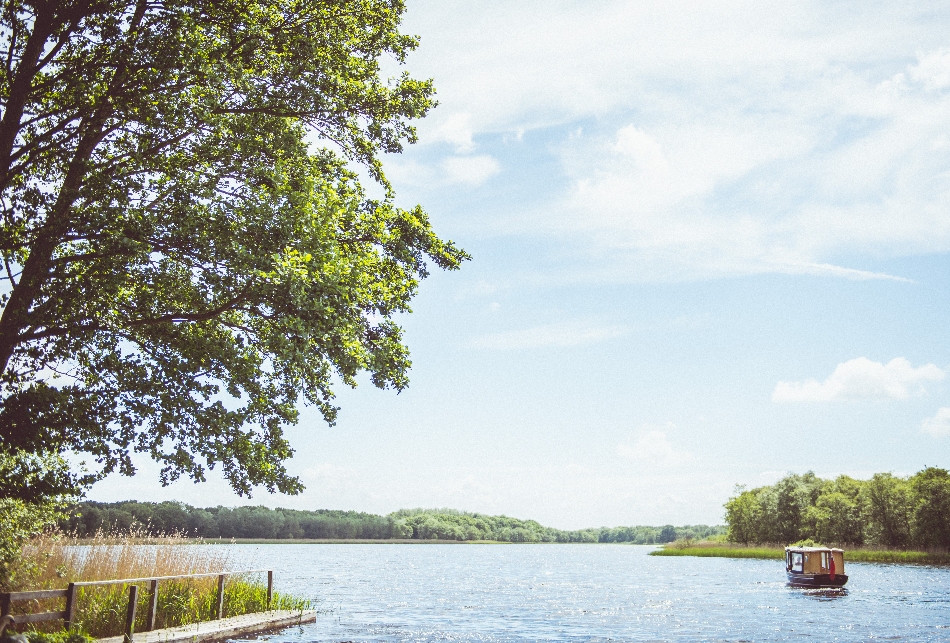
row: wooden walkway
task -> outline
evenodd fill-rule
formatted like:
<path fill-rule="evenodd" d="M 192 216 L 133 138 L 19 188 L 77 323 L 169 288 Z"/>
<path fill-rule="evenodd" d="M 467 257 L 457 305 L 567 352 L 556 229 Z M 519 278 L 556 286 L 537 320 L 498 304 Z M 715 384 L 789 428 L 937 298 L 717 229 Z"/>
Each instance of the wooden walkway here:
<path fill-rule="evenodd" d="M 193 643 L 214 641 L 256 634 L 272 630 L 315 621 L 317 611 L 309 610 L 302 611 L 277 610 L 232 617 L 173 628 L 137 633 L 133 634 L 133 643 Z M 123 643 L 123 636 L 98 639 L 98 643 Z"/>

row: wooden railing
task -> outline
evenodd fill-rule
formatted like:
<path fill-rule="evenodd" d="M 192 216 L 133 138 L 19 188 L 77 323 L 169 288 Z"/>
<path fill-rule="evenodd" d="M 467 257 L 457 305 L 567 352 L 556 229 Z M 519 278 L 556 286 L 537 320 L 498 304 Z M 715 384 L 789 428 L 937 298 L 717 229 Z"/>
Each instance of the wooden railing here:
<path fill-rule="evenodd" d="M 131 643 L 137 607 L 139 583 L 148 583 L 149 597 L 145 631 L 154 630 L 157 608 L 158 588 L 160 581 L 218 576 L 215 612 L 209 620 L 221 619 L 223 615 L 224 599 L 224 585 L 226 576 L 267 572 L 266 610 L 270 608 L 273 594 L 273 571 L 260 569 L 220 573 L 210 573 L 97 581 L 87 581 L 71 583 L 64 590 L 42 590 L 0 593 L 0 636 L 9 625 L 21 625 L 62 619 L 67 630 L 75 623 L 76 595 L 77 588 L 91 586 L 124 584 L 129 586 L 129 592 L 124 633 L 126 642 Z M 65 606 L 63 610 L 28 614 L 12 614 L 12 604 L 16 602 L 50 599 L 65 598 Z"/>

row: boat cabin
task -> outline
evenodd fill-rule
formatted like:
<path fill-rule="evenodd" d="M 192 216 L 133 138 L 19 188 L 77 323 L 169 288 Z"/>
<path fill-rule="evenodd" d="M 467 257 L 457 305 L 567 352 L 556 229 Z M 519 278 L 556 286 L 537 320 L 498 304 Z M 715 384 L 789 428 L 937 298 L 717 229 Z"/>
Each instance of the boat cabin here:
<path fill-rule="evenodd" d="M 785 547 L 787 577 L 790 585 L 810 587 L 841 587 L 847 582 L 848 578 L 845 574 L 844 559 L 844 550 L 835 548 L 811 547 Z"/>

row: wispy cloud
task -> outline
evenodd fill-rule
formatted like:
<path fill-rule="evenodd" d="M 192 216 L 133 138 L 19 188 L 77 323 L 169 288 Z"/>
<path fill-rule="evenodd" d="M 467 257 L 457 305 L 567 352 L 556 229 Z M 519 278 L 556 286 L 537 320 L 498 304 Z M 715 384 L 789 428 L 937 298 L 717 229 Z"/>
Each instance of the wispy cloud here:
<path fill-rule="evenodd" d="M 530 134 L 519 139 L 514 133 L 586 130 L 551 145 L 561 162 L 561 174 L 554 172 L 542 202 L 506 209 L 495 225 L 527 235 L 554 234 L 590 256 L 608 273 L 639 281 L 689 280 L 764 273 L 809 274 L 850 279 L 904 279 L 861 265 L 861 260 L 950 251 L 950 142 L 945 128 L 950 116 L 950 54 L 943 27 L 947 11 L 932 15 L 913 7 L 868 6 L 859 16 L 836 5 L 791 5 L 779 2 L 667 3 L 620 3 L 593 0 L 581 5 L 490 2 L 476 10 L 460 2 L 421 2 L 408 18 L 425 43 L 411 64 L 439 81 L 441 108 L 419 126 L 423 141 L 454 144 L 457 153 L 471 153 L 480 137 L 530 141 Z"/>
<path fill-rule="evenodd" d="M 922 431 L 936 437 L 941 437 L 950 436 L 950 408 L 946 407 L 941 407 L 933 417 L 924 419 L 921 426 Z"/>
<path fill-rule="evenodd" d="M 950 48 L 941 48 L 918 56 L 918 63 L 909 67 L 908 72 L 912 80 L 922 84 L 928 91 L 936 91 L 950 87 Z"/>
<path fill-rule="evenodd" d="M 825 264 L 809 263 L 811 264 L 793 265 L 789 265 L 787 272 L 794 273 L 820 275 L 829 275 L 857 281 L 878 280 L 886 280 L 907 283 L 914 283 L 914 281 L 906 278 L 885 273 L 861 270 L 843 267 L 830 264 Z M 782 272 L 780 269 L 776 272 Z"/>
<path fill-rule="evenodd" d="M 862 357 L 840 363 L 829 377 L 822 382 L 812 379 L 801 382 L 778 382 L 772 394 L 772 400 L 776 402 L 823 402 L 847 399 L 905 399 L 913 395 L 921 395 L 927 393 L 921 382 L 943 380 L 946 373 L 934 364 L 925 364 L 915 369 L 906 358 L 896 358 L 885 364 Z"/>
<path fill-rule="evenodd" d="M 617 447 L 617 453 L 622 458 L 653 466 L 666 467 L 681 465 L 696 460 L 695 456 L 688 452 L 675 449 L 664 431 L 656 430 L 647 430 L 639 434 L 635 440 L 622 442 Z"/>
<path fill-rule="evenodd" d="M 625 327 L 617 325 L 601 325 L 590 322 L 568 322 L 543 325 L 524 329 L 484 335 L 473 340 L 472 345 L 479 348 L 502 350 L 530 349 L 544 347 L 572 347 L 597 343 L 622 336 L 628 331 Z"/>
<path fill-rule="evenodd" d="M 450 183 L 458 183 L 476 186 L 483 184 L 490 178 L 501 171 L 501 167 L 497 160 L 489 155 L 478 155 L 474 156 L 454 156 L 443 160 L 442 167 L 446 177 Z"/>
<path fill-rule="evenodd" d="M 308 485 L 316 486 L 322 488 L 327 488 L 336 489 L 351 484 L 358 476 L 358 472 L 351 468 L 339 466 L 329 463 L 316 463 L 306 468 L 301 472 L 301 476 Z"/>
<path fill-rule="evenodd" d="M 860 158 L 871 153 L 868 140 L 859 139 L 830 151 L 817 151 L 815 133 L 757 123 L 661 123 L 647 129 L 626 125 L 609 137 L 575 137 L 564 144 L 562 160 L 572 183 L 566 198 L 546 213 L 546 230 L 592 245 L 606 261 L 627 267 L 629 274 L 652 280 L 677 280 L 766 273 L 810 274 L 860 280 L 911 281 L 904 277 L 828 261 L 843 252 L 899 255 L 914 247 L 917 252 L 950 249 L 950 222 L 937 214 L 950 206 L 950 189 L 927 192 L 926 184 L 940 179 L 950 167 L 942 150 L 928 151 L 937 126 L 925 131 L 909 123 L 898 129 L 920 143 L 913 152 L 893 141 L 878 141 L 882 150 L 890 150 L 889 166 L 869 175 L 841 177 L 839 166 L 861 166 Z M 904 162 L 917 166 L 921 173 L 896 179 L 893 175 Z M 945 111 L 950 118 L 950 101 Z"/>
<path fill-rule="evenodd" d="M 440 162 L 427 164 L 416 161 L 397 158 L 389 160 L 385 166 L 387 177 L 395 183 L 404 186 L 465 185 L 475 187 L 482 185 L 494 176 L 501 172 L 501 165 L 493 156 L 486 154 L 476 155 L 453 156 L 442 159 Z"/>
<path fill-rule="evenodd" d="M 431 140 L 449 143 L 455 147 L 456 152 L 463 153 L 471 152 L 475 147 L 473 139 L 472 115 L 467 112 L 455 112 L 439 119 L 437 125 L 432 131 Z"/>

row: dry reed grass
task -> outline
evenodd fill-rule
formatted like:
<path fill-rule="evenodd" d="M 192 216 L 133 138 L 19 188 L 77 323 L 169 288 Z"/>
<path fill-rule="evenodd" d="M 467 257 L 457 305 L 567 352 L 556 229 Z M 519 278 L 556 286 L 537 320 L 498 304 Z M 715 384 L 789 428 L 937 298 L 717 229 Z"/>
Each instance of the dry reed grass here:
<path fill-rule="evenodd" d="M 176 534 L 151 536 L 142 528 L 125 533 L 100 533 L 93 537 L 81 539 L 60 534 L 48 534 L 32 540 L 24 547 L 21 561 L 22 571 L 15 576 L 19 582 L 11 590 L 59 588 L 73 582 L 236 571 L 233 560 L 227 547 L 201 546 L 201 541 L 195 541 Z"/>
<path fill-rule="evenodd" d="M 36 538 L 25 546 L 12 591 L 39 589 L 62 589 L 72 582 L 142 578 L 240 571 L 244 566 L 236 567 L 229 547 L 205 545 L 178 535 L 149 536 L 144 529 L 121 534 L 98 534 L 93 538 L 79 539 L 59 534 L 52 534 Z M 217 605 L 217 577 L 163 581 L 159 584 L 156 628 L 174 627 L 214 618 Z M 128 596 L 128 586 L 120 584 L 77 588 L 76 624 L 84 631 L 96 637 L 120 635 L 124 625 Z M 259 574 L 228 576 L 225 584 L 224 617 L 267 610 L 266 581 Z M 62 610 L 62 598 L 16 604 L 14 614 Z M 145 629 L 149 597 L 148 583 L 139 583 L 136 631 Z M 305 609 L 307 601 L 275 593 L 270 608 L 275 609 Z M 49 631 L 61 626 L 54 622 L 41 629 Z"/>

